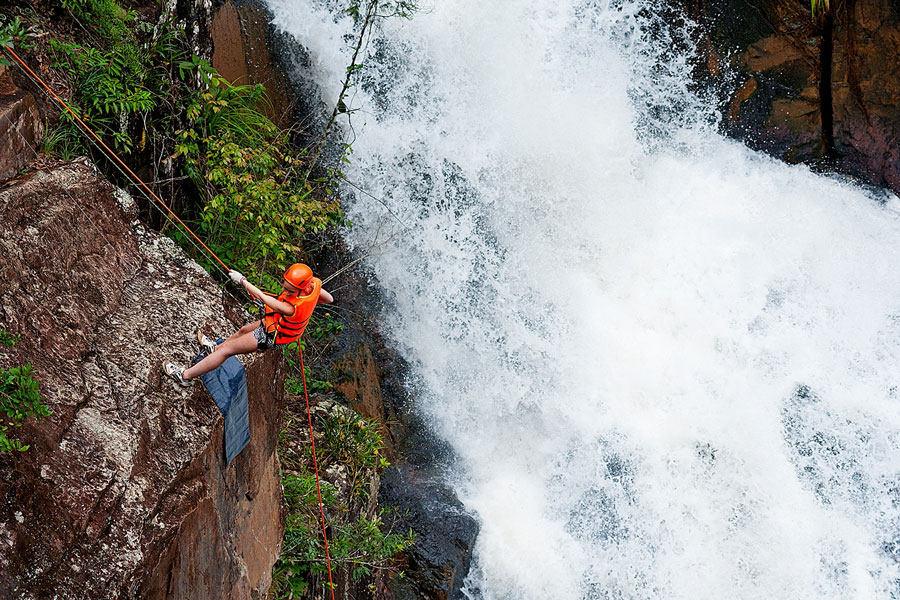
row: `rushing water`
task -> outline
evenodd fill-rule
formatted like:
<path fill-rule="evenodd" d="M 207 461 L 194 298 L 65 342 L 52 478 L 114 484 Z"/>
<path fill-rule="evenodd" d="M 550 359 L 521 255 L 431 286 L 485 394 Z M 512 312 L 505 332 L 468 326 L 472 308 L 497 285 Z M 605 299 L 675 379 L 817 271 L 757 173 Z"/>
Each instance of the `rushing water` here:
<path fill-rule="evenodd" d="M 362 81 L 352 99 L 355 142 L 348 178 L 371 195 L 346 187 L 351 239 L 361 251 L 381 243 L 366 263 L 391 301 L 383 317 L 386 330 L 415 368 L 418 409 L 459 456 L 453 479 L 459 495 L 482 523 L 466 593 L 474 599 L 800 599 L 900 597 L 900 268 L 900 202 L 766 158 L 715 134 L 715 116 L 705 100 L 690 92 L 681 31 L 654 22 L 638 1 L 582 0 L 483 1 L 445 0 L 427 6 L 410 21 L 388 20 L 370 41 Z M 308 46 L 324 100 L 333 104 L 350 56 L 344 36 L 352 25 L 315 0 L 269 0 L 278 24 Z"/>

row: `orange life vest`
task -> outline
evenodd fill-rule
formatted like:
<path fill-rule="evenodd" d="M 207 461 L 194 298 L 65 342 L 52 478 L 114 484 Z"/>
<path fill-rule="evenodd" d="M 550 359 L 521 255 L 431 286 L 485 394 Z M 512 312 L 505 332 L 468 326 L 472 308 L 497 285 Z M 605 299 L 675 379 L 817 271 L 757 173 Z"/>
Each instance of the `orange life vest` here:
<path fill-rule="evenodd" d="M 288 344 L 299 339 L 309 322 L 312 312 L 317 304 L 322 284 L 321 280 L 313 277 L 313 291 L 308 295 L 304 296 L 288 297 L 286 291 L 277 296 L 277 300 L 291 304 L 295 309 L 293 314 L 289 316 L 267 309 L 265 315 L 265 328 L 267 332 L 275 332 L 275 344 Z"/>

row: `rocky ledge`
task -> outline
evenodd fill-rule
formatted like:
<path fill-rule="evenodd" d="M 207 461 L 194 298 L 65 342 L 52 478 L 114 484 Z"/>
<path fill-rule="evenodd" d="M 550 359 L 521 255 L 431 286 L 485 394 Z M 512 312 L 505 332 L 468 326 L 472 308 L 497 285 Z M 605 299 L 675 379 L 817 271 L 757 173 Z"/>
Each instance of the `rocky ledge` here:
<path fill-rule="evenodd" d="M 788 162 L 807 162 L 856 177 L 863 182 L 900 191 L 900 146 L 896 142 L 900 132 L 900 62 L 896 61 L 900 43 L 900 5 L 895 0 L 831 1 L 831 11 L 821 18 L 812 18 L 809 2 L 793 0 L 675 0 L 700 26 L 697 43 L 702 59 L 697 69 L 701 79 L 714 83 L 723 94 L 724 130 L 729 134 Z"/>
<path fill-rule="evenodd" d="M 247 358 L 251 443 L 228 467 L 223 463 L 222 417 L 201 384 L 183 390 L 161 376 L 158 365 L 167 355 L 185 362 L 196 352 L 191 337 L 200 327 L 209 334 L 226 335 L 244 318 L 235 301 L 168 239 L 140 225 L 134 204 L 83 161 L 26 174 L 0 190 L 0 328 L 22 337 L 14 347 L 0 350 L 0 368 L 31 363 L 53 415 L 17 429 L 14 436 L 32 447 L 24 453 L 0 454 L 0 597 L 27 599 L 189 598 L 196 600 L 259 598 L 267 590 L 283 534 L 282 495 L 275 447 L 282 417 L 283 397 L 280 362 L 275 354 Z"/>

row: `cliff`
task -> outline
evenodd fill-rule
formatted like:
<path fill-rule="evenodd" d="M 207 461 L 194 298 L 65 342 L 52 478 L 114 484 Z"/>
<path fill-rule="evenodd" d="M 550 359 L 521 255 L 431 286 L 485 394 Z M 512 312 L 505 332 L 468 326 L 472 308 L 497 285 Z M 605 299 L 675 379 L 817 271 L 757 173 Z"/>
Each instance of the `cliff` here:
<path fill-rule="evenodd" d="M 249 356 L 247 366 L 252 443 L 227 467 L 223 464 L 222 417 L 201 384 L 185 390 L 162 378 L 158 365 L 165 356 L 187 361 L 195 352 L 191 338 L 198 328 L 215 335 L 227 334 L 245 318 L 234 302 L 170 240 L 140 225 L 134 204 L 82 161 L 28 173 L 0 191 L 0 327 L 22 339 L 0 354 L 0 368 L 31 363 L 53 415 L 38 421 L 29 420 L 15 436 L 32 447 L 24 453 L 0 454 L 0 598 L 114 599 L 119 598 L 245 599 L 258 597 L 267 590 L 282 538 L 282 494 L 275 446 L 280 428 L 283 389 L 278 355 Z"/>
<path fill-rule="evenodd" d="M 9 143 L 0 148 L 0 271 L 0 329 L 22 337 L 13 348 L 0 348 L 0 368 L 32 363 L 53 415 L 27 424 L 14 436 L 32 447 L 22 454 L 0 454 L 0 598 L 263 598 L 281 549 L 285 511 L 276 449 L 284 407 L 284 370 L 275 353 L 247 358 L 252 444 L 228 467 L 222 464 L 222 419 L 201 384 L 185 392 L 160 376 L 157 365 L 166 356 L 186 361 L 194 354 L 193 333 L 202 328 L 207 334 L 226 335 L 246 319 L 235 302 L 171 242 L 143 225 L 136 207 L 85 162 L 56 163 L 37 152 L 44 126 L 52 128 L 59 113 L 20 72 L 0 69 L 0 133 Z M 417 532 L 416 546 L 389 562 L 407 574 L 396 578 L 396 570 L 378 570 L 371 579 L 353 580 L 346 569 L 335 571 L 338 593 L 352 597 L 408 598 L 458 598 L 478 528 L 440 477 L 440 450 L 405 404 L 404 365 L 377 334 L 379 300 L 363 277 L 354 276 L 340 296 L 347 330 L 315 366 L 334 381 L 337 392 L 312 398 L 351 407 L 379 424 L 392 465 L 383 478 L 373 477 L 365 513 L 372 518 L 383 508 L 399 507 L 392 529 Z M 232 82 L 265 84 L 273 101 L 270 116 L 284 126 L 310 128 L 296 132 L 301 139 L 314 138 L 327 114 L 313 82 L 303 76 L 309 60 L 299 42 L 273 28 L 262 4 L 240 0 L 212 8 L 198 1 L 192 42 Z M 328 274 L 353 259 L 334 244 L 311 262 Z M 40 40 L 29 61 L 46 73 L 52 57 Z M 342 491 L 340 468 L 324 473 L 325 479 Z M 145 222 L 158 215 L 141 199 L 140 216 Z M 339 528 L 345 515 L 329 514 L 330 526 Z M 305 453 L 305 437 L 294 440 Z M 322 591 L 309 587 L 309 598 Z"/>
<path fill-rule="evenodd" d="M 355 270 L 343 274 L 331 285 L 340 286 L 337 309 L 345 330 L 316 354 L 315 370 L 335 385 L 333 394 L 313 395 L 313 404 L 325 399 L 347 407 L 379 425 L 391 465 L 381 477 L 374 477 L 370 484 L 378 506 L 367 506 L 368 513 L 379 507 L 390 512 L 385 528 L 416 533 L 416 541 L 411 548 L 394 557 L 396 572 L 377 571 L 373 577 L 355 582 L 339 569 L 334 573 L 338 597 L 395 600 L 441 600 L 462 598 L 461 588 L 468 571 L 479 526 L 443 480 L 441 464 L 454 458 L 415 416 L 414 401 L 407 387 L 407 365 L 380 333 L 381 299 L 365 277 Z M 284 124 L 293 124 L 301 140 L 313 141 L 327 118 L 327 108 L 321 101 L 309 56 L 301 41 L 274 27 L 266 5 L 254 0 L 227 0 L 213 16 L 211 30 L 214 42 L 213 66 L 234 84 L 264 84 L 273 100 L 273 115 Z M 333 273 L 357 257 L 346 250 L 340 237 L 334 236 L 312 262 L 321 273 Z M 324 480 L 342 489 L 339 467 L 324 473 Z M 340 520 L 354 519 L 355 515 L 331 515 Z"/>
<path fill-rule="evenodd" d="M 757 148 L 790 162 L 806 162 L 853 176 L 864 182 L 900 191 L 900 148 L 895 141 L 900 135 L 900 65 L 895 58 L 900 47 L 900 6 L 890 0 L 831 0 L 832 11 L 823 18 L 812 18 L 809 2 L 794 0 L 767 0 L 752 3 L 736 0 L 679 0 L 689 15 L 699 23 L 698 41 L 701 57 L 698 67 L 699 79 L 717 86 L 721 93 L 725 132 Z"/>

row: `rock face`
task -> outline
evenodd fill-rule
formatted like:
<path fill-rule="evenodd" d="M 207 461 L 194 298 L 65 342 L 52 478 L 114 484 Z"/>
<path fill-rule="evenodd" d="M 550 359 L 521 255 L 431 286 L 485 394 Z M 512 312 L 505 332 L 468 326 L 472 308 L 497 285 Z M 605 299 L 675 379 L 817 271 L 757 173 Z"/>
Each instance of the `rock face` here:
<path fill-rule="evenodd" d="M 200 383 L 183 390 L 161 376 L 158 365 L 165 356 L 186 362 L 196 351 L 190 339 L 197 328 L 216 335 L 230 334 L 242 315 L 209 276 L 169 240 L 139 225 L 133 204 L 85 164 L 76 162 L 33 173 L 0 192 L 0 327 L 22 336 L 19 344 L 0 352 L 0 368 L 31 362 L 53 415 L 40 421 L 29 420 L 14 436 L 32 446 L 26 453 L 0 454 L 0 598 L 114 599 L 119 598 L 245 599 L 262 597 L 268 587 L 282 537 L 282 496 L 275 445 L 280 427 L 283 389 L 278 356 L 250 357 L 247 366 L 252 440 L 228 468 L 223 464 L 222 417 Z"/>
<path fill-rule="evenodd" d="M 900 191 L 897 138 L 900 134 L 900 64 L 895 60 L 900 47 L 900 6 L 892 0 L 847 0 L 832 3 L 833 13 L 822 19 L 812 19 L 809 3 L 796 0 L 766 0 L 750 3 L 739 0 L 679 0 L 690 16 L 700 23 L 701 77 L 720 86 L 726 80 L 723 108 L 725 131 L 752 146 L 791 162 L 818 162 L 867 182 Z"/>
<path fill-rule="evenodd" d="M 269 117 L 281 128 L 290 127 L 293 122 L 293 94 L 275 56 L 269 50 L 267 41 L 273 34 L 265 8 L 252 2 L 235 2 L 228 0 L 216 11 L 212 21 L 211 33 L 214 48 L 212 58 L 213 65 L 222 76 L 235 85 L 264 84 L 272 106 L 266 106 Z"/>
<path fill-rule="evenodd" d="M 839 4 L 834 33 L 834 58 L 832 70 L 832 85 L 835 150 L 848 170 L 862 174 L 869 183 L 887 186 L 900 193 L 900 69 L 900 4 L 893 0 L 855 0 Z"/>
<path fill-rule="evenodd" d="M 279 127 L 291 130 L 295 141 L 302 146 L 310 146 L 319 141 L 332 109 L 320 100 L 321 93 L 313 75 L 313 62 L 305 47 L 299 41 L 272 22 L 273 16 L 264 0 L 225 0 L 214 14 L 210 29 L 213 46 L 212 63 L 222 76 L 237 85 L 261 84 L 265 86 L 271 105 L 261 107 Z M 337 161 L 343 148 L 336 139 L 326 143 L 323 158 Z"/>
<path fill-rule="evenodd" d="M 465 509 L 443 477 L 443 466 L 454 459 L 450 449 L 432 434 L 420 420 L 410 399 L 412 395 L 408 366 L 379 333 L 378 318 L 382 311 L 381 300 L 362 274 L 344 273 L 333 285 L 341 285 L 341 316 L 352 315 L 341 335 L 336 338 L 327 359 L 331 364 L 320 363 L 320 368 L 330 370 L 336 391 L 349 401 L 354 410 L 380 424 L 391 466 L 382 475 L 377 492 L 378 506 L 388 510 L 387 522 L 394 531 L 415 531 L 415 544 L 396 560 L 405 577 L 386 577 L 382 571 L 373 580 L 374 597 L 380 600 L 457 600 L 463 598 L 461 589 L 471 565 L 471 554 L 479 529 L 477 521 Z M 333 272 L 352 258 L 331 253 L 319 261 L 323 272 Z"/>
<path fill-rule="evenodd" d="M 0 65 L 0 139 L 3 143 L 0 147 L 0 182 L 12 176 L 35 156 L 35 149 L 43 131 L 43 126 L 33 95 L 21 90 L 14 84 L 8 67 Z"/>

